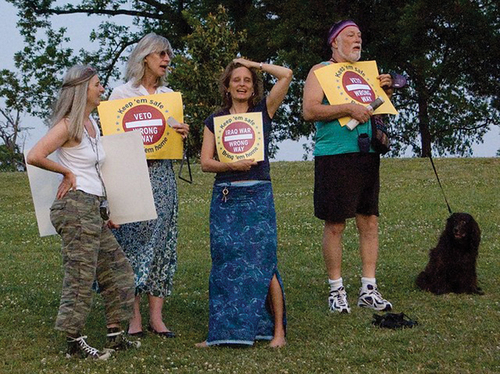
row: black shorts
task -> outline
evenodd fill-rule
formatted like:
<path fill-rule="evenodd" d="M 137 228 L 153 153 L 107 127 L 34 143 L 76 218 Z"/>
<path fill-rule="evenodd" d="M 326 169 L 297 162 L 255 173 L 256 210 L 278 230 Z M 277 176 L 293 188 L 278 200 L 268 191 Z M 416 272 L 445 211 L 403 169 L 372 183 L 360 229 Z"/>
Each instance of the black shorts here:
<path fill-rule="evenodd" d="M 336 222 L 344 222 L 347 218 L 351 218 L 358 214 L 379 216 L 378 204 L 380 186 L 379 175 L 380 159 L 379 154 L 373 153 L 366 154 L 356 153 L 328 156 L 319 156 L 315 157 L 314 211 L 317 218 L 327 221 Z"/>

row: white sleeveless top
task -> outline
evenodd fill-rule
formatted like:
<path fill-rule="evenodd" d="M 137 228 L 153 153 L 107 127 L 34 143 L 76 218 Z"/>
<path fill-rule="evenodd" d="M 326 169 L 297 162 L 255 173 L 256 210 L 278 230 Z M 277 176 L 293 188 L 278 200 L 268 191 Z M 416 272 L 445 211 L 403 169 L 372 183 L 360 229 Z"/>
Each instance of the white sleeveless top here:
<path fill-rule="evenodd" d="M 105 153 L 100 138 L 100 131 L 95 121 L 90 116 L 89 119 L 94 127 L 96 134 L 96 138 L 91 138 L 85 129 L 81 142 L 77 145 L 73 147 L 59 147 L 56 152 L 60 164 L 72 171 L 76 178 L 76 189 L 97 196 L 104 196 L 104 192 L 102 183 L 98 175 L 96 164 L 97 158 L 99 162 L 99 170 L 105 158 Z"/>

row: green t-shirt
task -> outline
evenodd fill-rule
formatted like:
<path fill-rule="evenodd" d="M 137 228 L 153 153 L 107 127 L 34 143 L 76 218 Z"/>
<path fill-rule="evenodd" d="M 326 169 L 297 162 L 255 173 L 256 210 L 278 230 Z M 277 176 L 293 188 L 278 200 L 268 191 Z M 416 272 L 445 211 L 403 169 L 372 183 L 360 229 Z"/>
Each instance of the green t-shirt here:
<path fill-rule="evenodd" d="M 366 132 L 371 140 L 372 134 L 370 119 L 367 123 L 360 124 L 352 131 L 346 126 L 341 126 L 338 120 L 334 120 L 330 122 L 315 122 L 316 129 L 315 142 L 314 156 L 322 156 L 352 153 L 356 153 L 360 152 L 358 144 L 358 135 Z M 375 152 L 371 146 L 370 148 L 370 152 Z"/>
<path fill-rule="evenodd" d="M 343 154 L 350 153 L 356 153 L 360 152 L 358 144 L 358 135 L 366 132 L 371 140 L 372 134 L 371 121 L 358 125 L 354 130 L 350 130 L 347 126 L 341 126 L 338 120 L 334 120 L 330 122 L 323 122 L 319 121 L 315 123 L 316 128 L 314 156 L 322 156 Z M 328 66 L 331 62 L 330 61 L 321 63 Z M 324 98 L 323 104 L 328 104 L 327 98 Z M 375 152 L 370 145 L 370 153 Z"/>

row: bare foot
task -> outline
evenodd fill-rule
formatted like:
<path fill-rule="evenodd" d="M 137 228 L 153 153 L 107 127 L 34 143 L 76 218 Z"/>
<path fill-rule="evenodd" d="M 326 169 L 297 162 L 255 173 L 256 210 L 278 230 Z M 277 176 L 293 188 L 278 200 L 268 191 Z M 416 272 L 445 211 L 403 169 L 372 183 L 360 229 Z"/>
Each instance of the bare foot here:
<path fill-rule="evenodd" d="M 285 346 L 286 345 L 286 341 L 284 337 L 276 337 L 272 339 L 269 345 L 272 348 L 280 348 Z"/>
<path fill-rule="evenodd" d="M 196 343 L 195 346 L 197 348 L 206 348 L 210 347 L 208 346 L 206 341 L 202 341 L 204 342 Z"/>
<path fill-rule="evenodd" d="M 140 311 L 140 307 L 141 295 L 136 295 L 134 300 L 133 307 L 133 316 L 130 320 L 129 322 L 128 331 L 126 331 L 130 334 L 135 334 L 140 333 L 143 331 L 142 326 L 142 319 Z"/>

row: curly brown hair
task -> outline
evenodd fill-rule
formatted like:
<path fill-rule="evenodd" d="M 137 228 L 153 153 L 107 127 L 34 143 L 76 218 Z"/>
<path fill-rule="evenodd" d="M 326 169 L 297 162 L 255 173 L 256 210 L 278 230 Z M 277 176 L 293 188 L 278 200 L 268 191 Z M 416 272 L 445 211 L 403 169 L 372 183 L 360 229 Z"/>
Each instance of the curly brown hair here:
<path fill-rule="evenodd" d="M 232 100 L 231 96 L 227 90 L 229 88 L 229 84 L 232 74 L 234 70 L 240 67 L 246 67 L 239 63 L 232 62 L 227 65 L 219 80 L 219 89 L 222 95 L 223 101 L 223 109 L 229 109 L 232 105 Z M 263 82 L 261 74 L 259 74 L 255 68 L 249 68 L 250 73 L 251 72 L 253 84 L 254 94 L 249 101 L 250 108 L 256 106 L 261 100 L 263 96 Z"/>

